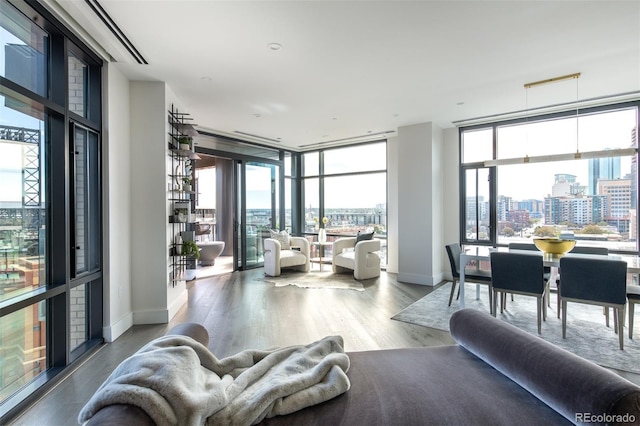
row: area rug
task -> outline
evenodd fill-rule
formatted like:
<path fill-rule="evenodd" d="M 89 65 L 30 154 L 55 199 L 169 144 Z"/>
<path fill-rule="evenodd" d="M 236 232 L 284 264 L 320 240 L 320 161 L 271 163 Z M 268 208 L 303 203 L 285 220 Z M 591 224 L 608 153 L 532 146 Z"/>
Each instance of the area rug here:
<path fill-rule="evenodd" d="M 634 328 L 634 340 L 628 339 L 628 330 L 625 326 L 624 351 L 619 349 L 618 337 L 613 328 L 613 312 L 610 313 L 610 327 L 606 327 L 602 307 L 569 302 L 567 312 L 567 339 L 562 339 L 562 321 L 557 317 L 556 293 L 551 294 L 551 305 L 547 311 L 547 319 L 542 324 L 542 335 L 537 334 L 536 298 L 516 294 L 514 302 L 508 299 L 506 309 L 501 315 L 498 308 L 497 318 L 508 322 L 528 332 L 602 366 L 640 374 L 640 333 Z M 459 302 L 454 299 L 451 306 L 447 306 L 452 283 L 447 283 L 395 315 L 392 319 L 417 325 L 449 331 L 449 319 L 452 313 L 459 309 Z M 489 298 L 486 286 L 480 286 L 480 298 L 476 299 L 476 284 L 466 284 L 465 289 L 465 307 L 489 312 Z"/>
<path fill-rule="evenodd" d="M 291 285 L 302 288 L 315 289 L 338 289 L 364 291 L 364 287 L 362 283 L 354 279 L 351 274 L 335 274 L 330 271 L 323 272 L 311 271 L 307 273 L 301 272 L 283 271 L 280 276 L 276 277 L 265 276 L 259 280 L 274 284 L 277 287 L 283 287 Z"/>

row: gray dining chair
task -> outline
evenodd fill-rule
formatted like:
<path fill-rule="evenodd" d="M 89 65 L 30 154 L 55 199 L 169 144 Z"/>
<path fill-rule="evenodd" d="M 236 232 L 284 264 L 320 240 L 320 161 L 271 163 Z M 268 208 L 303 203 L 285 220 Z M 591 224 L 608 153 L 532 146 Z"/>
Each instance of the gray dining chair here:
<path fill-rule="evenodd" d="M 616 316 L 616 331 L 619 336 L 619 344 L 621 351 L 623 347 L 623 340 L 624 314 L 627 297 L 626 290 L 626 281 L 627 263 L 621 260 L 574 257 L 567 256 L 560 259 L 561 280 L 560 293 L 562 304 L 562 337 L 566 338 L 567 303 L 572 302 L 597 305 L 603 306 L 607 310 L 612 307 Z"/>
<path fill-rule="evenodd" d="M 536 297 L 537 301 L 537 318 L 538 334 L 541 334 L 541 329 L 542 319 L 546 319 L 546 315 L 545 292 L 546 288 L 543 274 L 544 270 L 543 265 L 543 257 L 537 254 L 526 254 L 507 252 L 492 252 L 490 255 L 493 299 L 491 308 L 494 316 L 496 316 L 497 310 L 497 297 L 499 293 L 512 293 Z M 505 305 L 501 302 L 501 313 Z"/>
<path fill-rule="evenodd" d="M 445 246 L 451 268 L 452 278 L 453 283 L 451 289 L 448 306 L 451 306 L 456 287 L 460 277 L 460 256 L 462 252 L 461 247 L 458 243 L 453 243 Z M 490 311 L 491 309 L 491 290 L 491 275 L 489 271 L 482 270 L 478 268 L 465 268 L 465 282 L 472 282 L 478 284 L 482 284 L 487 286 L 489 293 L 489 299 Z"/>
<path fill-rule="evenodd" d="M 626 296 L 627 296 L 629 315 L 629 320 L 628 324 L 629 332 L 629 338 L 633 340 L 633 332 L 634 318 L 635 304 L 640 303 L 640 285 L 627 285 Z"/>
<path fill-rule="evenodd" d="M 521 250 L 534 251 L 539 252 L 539 249 L 532 243 L 522 243 L 512 242 L 508 244 L 508 250 Z M 544 266 L 543 271 L 543 276 L 545 281 L 546 289 L 545 288 L 546 293 L 547 305 L 550 306 L 550 292 L 549 281 L 551 278 L 551 267 Z"/>
<path fill-rule="evenodd" d="M 609 252 L 607 247 L 599 247 L 579 246 L 575 246 L 571 251 L 571 253 L 576 254 L 586 254 L 595 255 L 608 256 Z M 557 299 L 557 318 L 560 318 L 561 307 L 560 284 L 560 268 L 558 271 L 558 275 L 556 279 Z M 608 313 L 608 308 L 605 312 L 606 318 L 606 325 L 609 326 Z"/>

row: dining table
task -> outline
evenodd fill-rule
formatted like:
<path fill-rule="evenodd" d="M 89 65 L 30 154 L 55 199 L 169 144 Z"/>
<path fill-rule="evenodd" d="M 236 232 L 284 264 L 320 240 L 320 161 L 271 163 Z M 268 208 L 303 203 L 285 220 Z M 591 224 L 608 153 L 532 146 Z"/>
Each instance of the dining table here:
<path fill-rule="evenodd" d="M 470 263 L 475 263 L 475 268 L 480 268 L 480 262 L 490 262 L 490 253 L 495 251 L 519 253 L 542 256 L 544 266 L 551 267 L 555 272 L 559 266 L 561 258 L 565 256 L 574 257 L 602 259 L 603 255 L 589 254 L 568 253 L 561 255 L 546 253 L 537 250 L 518 250 L 505 247 L 475 246 L 463 246 L 460 258 L 459 299 L 459 305 L 461 309 L 465 307 L 465 282 L 466 266 Z M 618 260 L 624 260 L 627 264 L 627 274 L 640 274 L 640 256 L 636 255 L 631 255 L 611 253 L 606 258 Z M 480 286 L 476 284 L 476 299 L 480 299 Z"/>

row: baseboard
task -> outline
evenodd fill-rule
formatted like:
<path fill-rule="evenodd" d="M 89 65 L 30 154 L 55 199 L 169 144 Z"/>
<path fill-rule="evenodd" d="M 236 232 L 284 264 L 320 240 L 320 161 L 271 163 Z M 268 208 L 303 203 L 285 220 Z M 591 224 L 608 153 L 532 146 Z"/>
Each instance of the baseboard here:
<path fill-rule="evenodd" d="M 103 327 L 103 337 L 106 342 L 113 342 L 130 328 L 133 326 L 134 322 L 132 313 L 129 313 L 120 320 L 113 324 L 109 326 Z"/>
<path fill-rule="evenodd" d="M 134 325 L 162 324 L 165 324 L 169 322 L 168 312 L 167 308 L 162 310 L 137 311 L 133 313 L 133 321 Z"/>
<path fill-rule="evenodd" d="M 142 311 L 135 311 L 133 314 L 133 324 L 136 325 L 159 324 L 167 324 L 177 313 L 180 309 L 188 300 L 188 293 L 185 287 L 184 291 L 181 291 L 170 306 L 166 309 Z"/>
<path fill-rule="evenodd" d="M 169 307 L 168 312 L 168 319 L 171 320 L 188 300 L 188 292 L 185 288 L 178 296 Z"/>
<path fill-rule="evenodd" d="M 401 282 L 421 285 L 432 286 L 436 286 L 434 285 L 441 281 L 435 281 L 433 276 L 413 274 L 399 273 L 398 276 L 398 281 Z"/>

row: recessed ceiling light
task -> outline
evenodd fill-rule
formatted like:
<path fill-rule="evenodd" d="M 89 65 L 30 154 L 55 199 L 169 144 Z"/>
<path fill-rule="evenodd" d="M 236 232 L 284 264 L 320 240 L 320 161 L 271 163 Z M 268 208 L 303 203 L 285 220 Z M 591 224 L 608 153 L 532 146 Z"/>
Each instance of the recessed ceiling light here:
<path fill-rule="evenodd" d="M 258 113 L 254 114 L 254 117 L 259 118 L 261 117 L 261 114 L 256 114 Z"/>
<path fill-rule="evenodd" d="M 269 43 L 268 46 L 270 50 L 276 51 L 281 49 L 282 47 L 283 46 L 279 43 Z"/>
<path fill-rule="evenodd" d="M 465 102 L 464 102 L 460 101 L 462 102 L 458 102 L 455 104 L 459 106 L 464 105 Z"/>
<path fill-rule="evenodd" d="M 202 78 L 201 76 L 201 80 L 206 81 L 212 81 L 212 78 L 208 76 L 203 76 Z"/>

